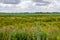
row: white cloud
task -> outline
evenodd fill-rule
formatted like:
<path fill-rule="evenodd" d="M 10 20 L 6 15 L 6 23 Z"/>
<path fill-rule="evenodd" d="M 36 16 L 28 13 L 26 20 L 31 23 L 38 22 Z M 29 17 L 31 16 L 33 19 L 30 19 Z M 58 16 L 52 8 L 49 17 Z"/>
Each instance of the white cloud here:
<path fill-rule="evenodd" d="M 30 1 L 26 1 L 22 2 L 20 4 L 16 5 L 17 8 L 21 8 L 24 9 L 29 7 L 30 5 L 31 7 L 32 2 Z"/>
<path fill-rule="evenodd" d="M 56 0 L 43 0 L 49 2 L 50 2 L 50 4 L 37 6 L 36 3 L 38 2 L 34 2 L 30 0 L 28 1 L 23 1 L 20 3 L 16 5 L 10 4 L 4 4 L 0 3 L 0 11 L 9 12 L 27 12 L 25 11 L 30 12 L 37 12 L 35 11 L 43 12 L 47 12 L 50 11 L 48 12 L 56 11 L 60 11 L 60 2 Z"/>

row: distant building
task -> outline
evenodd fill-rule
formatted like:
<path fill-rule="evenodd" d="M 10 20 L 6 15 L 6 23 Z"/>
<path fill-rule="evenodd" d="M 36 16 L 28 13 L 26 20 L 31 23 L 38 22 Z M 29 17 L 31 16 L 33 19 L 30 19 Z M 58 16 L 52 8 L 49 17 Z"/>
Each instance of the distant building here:
<path fill-rule="evenodd" d="M 20 0 L 0 0 L 0 2 L 2 2 L 4 4 L 16 4 L 20 3 Z"/>

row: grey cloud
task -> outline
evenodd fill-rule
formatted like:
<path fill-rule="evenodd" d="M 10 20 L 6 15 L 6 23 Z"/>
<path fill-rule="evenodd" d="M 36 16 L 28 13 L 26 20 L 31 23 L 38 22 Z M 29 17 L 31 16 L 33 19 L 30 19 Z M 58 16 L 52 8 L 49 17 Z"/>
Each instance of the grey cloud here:
<path fill-rule="evenodd" d="M 33 0 L 33 2 L 38 2 L 43 3 L 47 3 L 47 1 L 41 0 Z"/>
<path fill-rule="evenodd" d="M 31 0 L 36 3 L 37 6 L 44 6 L 50 4 L 50 2 L 42 0 Z"/>
<path fill-rule="evenodd" d="M 43 2 L 43 0 L 32 0 L 35 2 Z"/>
<path fill-rule="evenodd" d="M 0 11 L 7 12 L 51 12 L 60 11 L 59 7 L 60 8 L 59 4 L 60 5 L 60 1 L 59 3 L 54 0 L 53 0 L 53 3 L 48 2 L 51 0 L 48 1 L 40 0 L 32 0 L 33 2 L 30 1 L 30 4 L 28 0 L 28 4 L 25 0 L 23 3 L 23 1 L 19 4 L 20 6 L 15 7 L 15 6 L 10 7 L 6 6 L 5 7 L 1 6 L 0 7 Z M 34 3 L 36 3 L 37 6 L 36 7 Z M 23 8 L 24 6 L 27 8 Z M 56 4 L 57 2 L 58 4 Z M 22 5 L 20 5 L 21 3 Z M 1 0 L 0 1 L 1 3 Z M 33 4 L 34 4 L 34 5 L 33 6 Z M 27 7 L 27 5 L 28 5 L 28 6 Z M 52 2 L 52 1 L 51 1 L 51 2 Z M 22 8 L 21 8 L 21 7 L 22 7 Z"/>
<path fill-rule="evenodd" d="M 0 0 L 0 4 L 2 1 L 3 0 Z"/>
<path fill-rule="evenodd" d="M 20 0 L 0 0 L 0 3 L 7 4 L 16 4 L 20 3 Z"/>
<path fill-rule="evenodd" d="M 49 4 L 44 3 L 46 4 L 41 4 L 37 3 L 36 6 L 44 6 Z"/>

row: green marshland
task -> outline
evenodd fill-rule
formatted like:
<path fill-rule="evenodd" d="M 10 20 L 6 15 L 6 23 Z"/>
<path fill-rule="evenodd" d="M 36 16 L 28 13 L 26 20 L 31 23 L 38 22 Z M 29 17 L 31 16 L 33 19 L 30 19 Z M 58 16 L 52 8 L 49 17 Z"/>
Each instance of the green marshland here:
<path fill-rule="evenodd" d="M 25 13 L 21 14 L 8 14 L 4 13 L 6 14 L 0 14 L 0 40 L 60 40 L 60 14 L 56 15 L 57 14 L 35 14 L 37 13 L 33 14 L 23 14 Z"/>

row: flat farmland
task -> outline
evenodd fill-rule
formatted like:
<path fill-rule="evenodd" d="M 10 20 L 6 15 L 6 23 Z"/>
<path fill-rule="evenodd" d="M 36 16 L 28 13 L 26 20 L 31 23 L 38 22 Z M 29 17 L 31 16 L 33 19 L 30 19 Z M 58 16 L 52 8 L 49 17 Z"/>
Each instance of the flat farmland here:
<path fill-rule="evenodd" d="M 0 40 L 60 40 L 60 14 L 56 15 L 57 14 L 0 14 Z"/>

